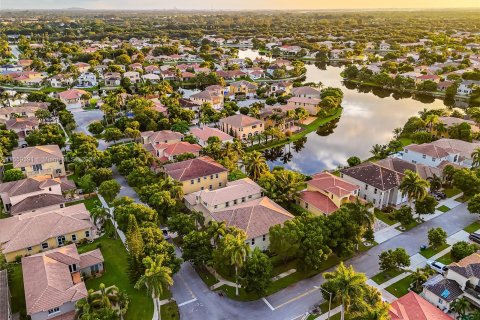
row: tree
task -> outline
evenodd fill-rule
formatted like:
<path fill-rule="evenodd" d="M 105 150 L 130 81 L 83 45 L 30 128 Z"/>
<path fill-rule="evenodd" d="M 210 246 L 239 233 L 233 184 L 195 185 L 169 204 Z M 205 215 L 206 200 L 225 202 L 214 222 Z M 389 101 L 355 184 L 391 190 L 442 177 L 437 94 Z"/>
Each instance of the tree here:
<path fill-rule="evenodd" d="M 4 171 L 3 182 L 8 182 L 20 180 L 25 178 L 25 176 L 23 172 L 19 169 L 9 169 L 9 170 Z"/>
<path fill-rule="evenodd" d="M 458 318 L 463 319 L 467 311 L 468 311 L 471 309 L 471 305 L 469 301 L 464 297 L 460 297 L 462 298 L 458 298 L 451 303 L 451 306 L 460 317 Z"/>
<path fill-rule="evenodd" d="M 98 292 L 94 293 L 92 296 L 92 303 L 95 305 L 99 305 L 103 308 L 108 308 L 108 309 L 112 308 L 112 302 L 116 302 L 118 293 L 119 291 L 118 287 L 114 286 L 114 285 L 107 288 L 105 284 L 101 283 Z"/>
<path fill-rule="evenodd" d="M 404 177 L 399 187 L 399 189 L 403 195 L 407 195 L 411 207 L 413 208 L 413 201 L 423 200 L 428 194 L 427 189 L 429 186 L 429 182 L 421 178 L 417 173 L 407 169 L 404 173 Z"/>
<path fill-rule="evenodd" d="M 258 183 L 265 191 L 266 195 L 274 201 L 283 205 L 287 205 L 296 199 L 301 189 L 301 186 L 305 180 L 304 176 L 294 171 L 281 168 L 279 169 L 275 169 L 271 172 L 265 172 L 258 181 Z"/>
<path fill-rule="evenodd" d="M 195 230 L 196 230 L 196 223 L 194 217 L 190 215 L 182 213 L 178 213 L 168 218 L 168 220 L 167 224 L 170 230 L 174 232 L 177 232 L 179 236 L 183 237 L 184 236 Z"/>
<path fill-rule="evenodd" d="M 468 205 L 467 207 L 470 213 L 475 214 L 480 214 L 480 194 L 476 194 L 469 200 Z"/>
<path fill-rule="evenodd" d="M 245 170 L 250 177 L 256 182 L 264 173 L 268 171 L 268 167 L 266 163 L 265 159 L 261 153 L 257 151 L 253 151 L 245 154 L 243 159 Z"/>
<path fill-rule="evenodd" d="M 406 206 L 402 206 L 401 208 L 397 210 L 393 213 L 393 217 L 403 225 L 404 227 L 414 222 L 414 220 L 411 207 Z"/>
<path fill-rule="evenodd" d="M 135 284 L 135 288 L 138 289 L 145 287 L 148 295 L 150 296 L 154 295 L 155 299 L 159 299 L 165 287 L 170 287 L 173 283 L 172 274 L 172 270 L 168 267 L 164 265 L 165 256 L 161 255 L 156 255 L 153 259 L 148 256 L 142 260 L 146 268 L 145 274 L 141 276 Z M 158 309 L 158 314 L 160 314 L 160 303 L 157 303 Z"/>
<path fill-rule="evenodd" d="M 341 313 L 342 311 L 342 320 L 344 317 L 344 313 L 349 311 L 350 306 L 356 301 L 360 300 L 365 288 L 367 279 L 364 273 L 356 273 L 352 266 L 346 267 L 342 261 L 335 271 L 322 274 L 327 281 L 322 286 L 327 292 L 331 292 L 335 300 L 341 302 L 342 306 Z"/>
<path fill-rule="evenodd" d="M 111 127 L 110 128 L 106 128 L 104 132 L 104 137 L 105 141 L 109 142 L 111 141 L 115 142 L 119 140 L 123 135 L 119 128 Z"/>
<path fill-rule="evenodd" d="M 79 179 L 77 183 L 81 188 L 84 194 L 89 194 L 95 191 L 96 187 L 96 185 L 91 174 L 86 174 Z"/>
<path fill-rule="evenodd" d="M 480 192 L 480 179 L 475 172 L 465 168 L 459 170 L 456 170 L 453 176 L 453 185 L 459 189 L 463 192 L 465 196 L 472 196 Z"/>
<path fill-rule="evenodd" d="M 442 179 L 438 176 L 435 174 L 433 174 L 433 176 L 427 178 L 427 180 L 429 183 L 430 187 L 430 191 L 433 192 L 440 190 L 442 186 Z"/>
<path fill-rule="evenodd" d="M 287 220 L 283 226 L 279 224 L 275 225 L 270 228 L 269 235 L 270 244 L 269 245 L 269 250 L 276 255 L 286 264 L 289 259 L 295 256 L 300 246 L 300 241 L 302 237 L 303 232 L 301 228 L 301 224 L 295 219 L 293 220 Z"/>
<path fill-rule="evenodd" d="M 105 127 L 103 125 L 101 121 L 94 121 L 88 125 L 88 131 L 95 135 L 100 134 L 104 131 Z"/>
<path fill-rule="evenodd" d="M 410 257 L 404 248 L 398 248 L 394 250 L 390 249 L 381 253 L 379 257 L 380 270 L 390 271 L 402 269 L 406 267 L 410 266 Z"/>
<path fill-rule="evenodd" d="M 440 227 L 436 228 L 432 228 L 428 231 L 428 235 L 429 245 L 430 246 L 434 248 L 438 248 L 446 244 L 447 237 L 447 233 Z"/>
<path fill-rule="evenodd" d="M 258 248 L 255 248 L 252 253 L 247 259 L 241 276 L 241 283 L 243 288 L 248 292 L 252 292 L 256 294 L 261 295 L 265 294 L 267 288 L 271 282 L 272 272 L 273 267 L 271 262 L 268 256 L 260 251 Z"/>
<path fill-rule="evenodd" d="M 476 251 L 478 247 L 476 244 L 465 242 L 467 241 L 461 241 L 456 243 L 452 246 L 450 254 L 454 261 L 458 261 L 476 252 Z"/>
<path fill-rule="evenodd" d="M 236 294 L 238 297 L 238 273 L 239 269 L 243 267 L 250 248 L 246 242 L 246 236 L 244 232 L 239 232 L 235 235 L 231 234 L 227 234 L 224 239 L 225 256 L 229 257 L 229 264 L 235 267 L 236 281 Z"/>
<path fill-rule="evenodd" d="M 435 213 L 436 205 L 437 207 L 438 201 L 432 196 L 428 195 L 424 198 L 415 202 L 415 210 L 416 212 L 419 216 L 425 214 L 431 214 Z"/>
<path fill-rule="evenodd" d="M 475 167 L 479 167 L 480 165 L 480 147 L 474 150 L 471 155 L 472 161 L 472 166 Z"/>
<path fill-rule="evenodd" d="M 358 165 L 362 163 L 361 162 L 360 158 L 356 157 L 357 156 L 352 156 L 347 159 L 347 164 L 348 162 L 349 167 L 353 167 Z"/>
<path fill-rule="evenodd" d="M 121 186 L 116 180 L 112 179 L 102 182 L 99 187 L 99 193 L 104 197 L 107 202 L 111 203 L 119 193 Z"/>
<path fill-rule="evenodd" d="M 208 232 L 204 231 L 192 231 L 183 238 L 182 247 L 182 258 L 186 261 L 191 261 L 194 265 L 198 266 L 203 265 L 209 265 L 212 259 L 212 255 L 213 247 L 211 243 L 211 238 Z"/>

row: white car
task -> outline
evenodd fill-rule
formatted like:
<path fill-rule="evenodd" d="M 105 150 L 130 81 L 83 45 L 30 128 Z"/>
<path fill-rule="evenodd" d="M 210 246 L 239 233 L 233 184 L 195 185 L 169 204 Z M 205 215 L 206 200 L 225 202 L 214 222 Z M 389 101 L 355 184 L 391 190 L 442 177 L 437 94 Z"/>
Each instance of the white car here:
<path fill-rule="evenodd" d="M 427 260 L 427 265 L 431 267 L 432 269 L 441 274 L 444 275 L 448 268 L 447 266 L 439 262 L 430 260 L 428 262 Z"/>
<path fill-rule="evenodd" d="M 172 237 L 170 237 L 168 228 L 164 227 L 166 228 L 163 228 L 161 229 L 165 240 L 168 240 Z"/>

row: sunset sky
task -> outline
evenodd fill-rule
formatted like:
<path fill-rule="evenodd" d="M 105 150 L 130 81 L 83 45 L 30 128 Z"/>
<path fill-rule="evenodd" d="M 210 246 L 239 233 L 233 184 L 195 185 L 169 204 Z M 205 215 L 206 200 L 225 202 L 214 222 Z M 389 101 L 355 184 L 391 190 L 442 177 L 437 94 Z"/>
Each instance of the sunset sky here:
<path fill-rule="evenodd" d="M 334 1 L 316 0 L 248 0 L 236 1 L 214 0 L 178 0 L 174 1 L 168 0 L 62 0 L 0 0 L 0 9 L 58 9 L 76 7 L 91 9 L 180 9 L 186 10 L 191 9 L 223 10 L 262 9 L 362 9 L 387 8 L 443 8 L 480 7 L 480 0 L 395 0 L 338 0 Z"/>

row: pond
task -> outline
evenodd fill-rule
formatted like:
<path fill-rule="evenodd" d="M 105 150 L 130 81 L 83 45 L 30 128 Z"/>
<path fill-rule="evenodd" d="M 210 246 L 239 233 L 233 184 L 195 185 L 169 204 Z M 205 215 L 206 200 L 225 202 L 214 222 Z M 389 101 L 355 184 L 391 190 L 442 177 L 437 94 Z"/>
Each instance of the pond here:
<path fill-rule="evenodd" d="M 324 170 L 334 169 L 341 165 L 346 165 L 346 160 L 351 156 L 357 156 L 363 160 L 371 156 L 369 151 L 374 144 L 386 144 L 393 138 L 393 129 L 403 126 L 407 119 L 425 108 L 444 108 L 445 106 L 442 100 L 425 97 L 402 96 L 382 89 L 358 88 L 352 85 L 344 84 L 340 75 L 342 67 L 318 64 L 307 64 L 306 82 L 321 82 L 325 87 L 329 86 L 341 88 L 344 94 L 342 115 L 339 120 L 331 123 L 308 135 L 302 140 L 278 149 L 268 150 L 264 153 L 271 167 L 278 165 L 299 171 L 306 174 L 312 174 Z M 240 51 L 239 56 L 245 57 L 256 58 L 257 51 L 252 50 Z"/>

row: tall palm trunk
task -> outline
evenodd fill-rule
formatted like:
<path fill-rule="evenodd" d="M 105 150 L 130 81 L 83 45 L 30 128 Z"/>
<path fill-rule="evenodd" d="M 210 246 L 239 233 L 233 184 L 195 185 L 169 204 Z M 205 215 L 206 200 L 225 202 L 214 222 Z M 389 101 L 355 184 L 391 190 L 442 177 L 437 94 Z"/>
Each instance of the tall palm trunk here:
<path fill-rule="evenodd" d="M 235 266 L 236 280 L 236 296 L 240 295 L 239 294 L 238 285 L 238 268 L 239 267 Z"/>

